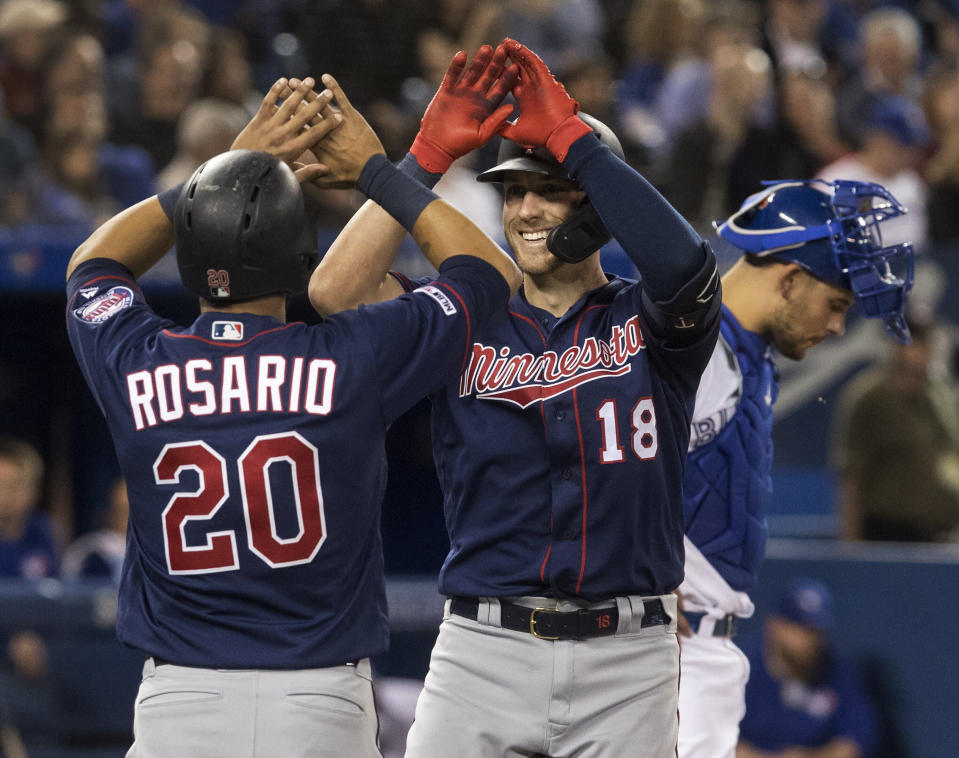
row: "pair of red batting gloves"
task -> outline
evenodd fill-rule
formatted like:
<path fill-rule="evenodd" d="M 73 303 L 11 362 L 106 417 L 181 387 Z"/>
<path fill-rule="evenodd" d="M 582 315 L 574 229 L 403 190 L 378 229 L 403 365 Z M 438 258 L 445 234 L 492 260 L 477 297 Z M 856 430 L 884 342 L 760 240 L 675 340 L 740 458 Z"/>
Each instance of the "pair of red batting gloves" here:
<path fill-rule="evenodd" d="M 444 173 L 454 160 L 485 144 L 495 133 L 528 147 L 544 146 L 560 161 L 564 160 L 571 144 L 592 129 L 576 115 L 580 106 L 553 76 L 541 58 L 519 42 L 506 37 L 494 50 L 491 45 L 483 45 L 467 67 L 467 52 L 461 51 L 454 56 L 439 88 L 430 103 L 421 121 L 420 129 L 410 150 L 421 167 L 432 173 Z M 502 102 L 510 91 L 516 97 L 521 113 L 516 122 L 508 122 L 514 106 Z"/>

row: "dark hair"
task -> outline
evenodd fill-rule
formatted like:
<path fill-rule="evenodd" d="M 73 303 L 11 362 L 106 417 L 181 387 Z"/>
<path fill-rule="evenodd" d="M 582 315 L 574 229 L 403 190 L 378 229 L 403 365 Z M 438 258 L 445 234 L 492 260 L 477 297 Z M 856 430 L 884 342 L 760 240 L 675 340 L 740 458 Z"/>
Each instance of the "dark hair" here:
<path fill-rule="evenodd" d="M 761 256 L 747 252 L 742 256 L 748 264 L 756 268 L 767 268 L 776 264 L 784 264 L 788 262 L 768 256 Z"/>
<path fill-rule="evenodd" d="M 0 460 L 8 460 L 13 462 L 21 468 L 31 479 L 34 484 L 39 486 L 42 481 L 44 470 L 44 462 L 34 446 L 22 439 L 9 435 L 0 435 Z"/>

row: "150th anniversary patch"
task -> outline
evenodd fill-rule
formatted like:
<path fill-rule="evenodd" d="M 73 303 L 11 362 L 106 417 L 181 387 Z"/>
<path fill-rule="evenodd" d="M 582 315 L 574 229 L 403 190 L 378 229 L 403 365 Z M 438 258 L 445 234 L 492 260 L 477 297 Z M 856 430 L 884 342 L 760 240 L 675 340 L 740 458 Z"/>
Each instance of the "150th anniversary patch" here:
<path fill-rule="evenodd" d="M 99 323 L 103 322 L 132 305 L 134 296 L 133 292 L 130 288 L 123 286 L 115 286 L 103 294 L 86 303 L 73 311 L 74 315 L 84 321 L 91 323 Z"/>

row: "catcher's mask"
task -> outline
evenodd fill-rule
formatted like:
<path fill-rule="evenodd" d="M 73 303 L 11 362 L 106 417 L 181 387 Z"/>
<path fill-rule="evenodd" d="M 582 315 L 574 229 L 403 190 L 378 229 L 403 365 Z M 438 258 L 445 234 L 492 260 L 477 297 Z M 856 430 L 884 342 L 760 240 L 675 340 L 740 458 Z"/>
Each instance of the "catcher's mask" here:
<path fill-rule="evenodd" d="M 565 262 L 574 263 L 584 260 L 609 241 L 611 236 L 589 199 L 567 219 L 549 232 L 546 243 L 550 252 Z M 483 182 L 502 182 L 508 173 L 525 172 L 571 180 L 566 170 L 545 147 L 528 148 L 504 138 L 498 150 L 497 165 L 479 174 L 477 180 Z M 590 115 L 580 112 L 579 117 L 593 129 L 594 134 L 620 158 L 624 160 L 624 152 L 616 135 L 604 124 Z"/>
<path fill-rule="evenodd" d="M 908 212 L 883 186 L 873 183 L 845 180 L 829 182 L 816 179 L 800 181 L 764 182 L 766 189 L 747 198 L 739 210 L 723 222 L 714 222 L 719 235 L 740 249 L 757 256 L 797 263 L 818 279 L 853 293 L 865 316 L 882 319 L 888 331 L 900 342 L 909 342 L 909 330 L 903 315 L 913 280 L 914 253 L 911 244 L 882 246 L 880 223 Z"/>
<path fill-rule="evenodd" d="M 270 294 L 296 294 L 304 291 L 318 259 L 315 225 L 306 208 L 301 188 L 291 169 L 281 160 L 264 152 L 236 150 L 216 156 L 199 167 L 185 185 L 177 201 L 174 215 L 178 266 L 183 284 L 190 292 L 213 302 L 236 302 Z"/>

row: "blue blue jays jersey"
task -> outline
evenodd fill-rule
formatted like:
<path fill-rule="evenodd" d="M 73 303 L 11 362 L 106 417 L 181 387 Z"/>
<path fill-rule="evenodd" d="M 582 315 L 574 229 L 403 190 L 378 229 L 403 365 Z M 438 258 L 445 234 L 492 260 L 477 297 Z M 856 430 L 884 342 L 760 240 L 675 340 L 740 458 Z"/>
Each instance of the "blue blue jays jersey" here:
<path fill-rule="evenodd" d="M 57 552 L 49 519 L 44 514 L 32 513 L 28 517 L 23 533 L 17 541 L 10 542 L 0 539 L 0 577 L 12 577 L 33 580 L 56 575 L 58 569 Z"/>
<path fill-rule="evenodd" d="M 697 438 L 688 458 L 684 486 L 686 534 L 733 590 L 746 591 L 754 588 L 764 556 L 767 536 L 766 511 L 772 493 L 771 472 L 773 457 L 772 427 L 773 417 L 772 408 L 778 393 L 778 373 L 765 340 L 760 335 L 743 328 L 728 309 L 722 306 L 722 338 L 716 348 L 719 361 L 728 360 L 740 376 L 738 395 L 732 408 L 724 408 L 709 417 L 697 418 L 692 432 Z M 701 394 L 709 390 L 704 381 Z"/>
<path fill-rule="evenodd" d="M 80 367 L 107 420 L 128 490 L 131 506 L 127 553 L 121 578 L 118 635 L 127 644 L 180 665 L 231 668 L 309 668 L 341 664 L 384 651 L 388 636 L 379 513 L 387 473 L 383 440 L 389 423 L 463 367 L 475 327 L 506 302 L 506 283 L 492 267 L 478 259 L 462 256 L 447 260 L 438 279 L 397 300 L 340 314 L 312 327 L 250 314 L 206 312 L 184 329 L 157 315 L 147 304 L 127 268 L 102 258 L 81 264 L 68 281 L 67 330 Z"/>
<path fill-rule="evenodd" d="M 521 293 L 477 335 L 460 379 L 431 396 L 434 456 L 441 485 L 451 548 L 440 574 L 440 591 L 452 595 L 481 596 L 545 595 L 597 599 L 626 594 L 662 594 L 676 589 L 683 577 L 683 527 L 681 485 L 695 391 L 718 334 L 718 315 L 703 326 L 698 340 L 684 348 L 667 348 L 655 339 L 645 320 L 639 284 L 613 277 L 605 286 L 584 295 L 561 319 L 528 304 Z"/>
<path fill-rule="evenodd" d="M 858 744 L 862 755 L 872 755 L 878 743 L 878 723 L 874 705 L 870 700 L 859 672 L 852 663 L 838 658 L 830 651 L 826 651 L 819 680 L 813 684 L 793 679 L 779 680 L 772 677 L 766 666 L 761 634 L 743 640 L 741 645 L 750 663 L 750 675 L 745 689 L 746 714 L 740 725 L 742 739 L 759 750 L 777 753 L 791 747 L 822 747 L 834 738 L 846 738 Z"/>

